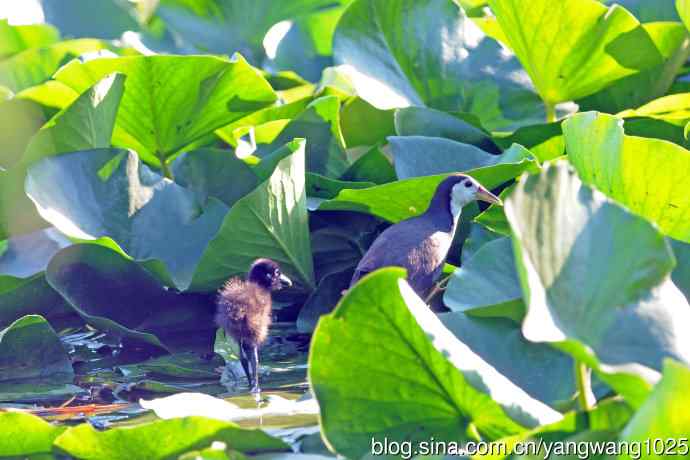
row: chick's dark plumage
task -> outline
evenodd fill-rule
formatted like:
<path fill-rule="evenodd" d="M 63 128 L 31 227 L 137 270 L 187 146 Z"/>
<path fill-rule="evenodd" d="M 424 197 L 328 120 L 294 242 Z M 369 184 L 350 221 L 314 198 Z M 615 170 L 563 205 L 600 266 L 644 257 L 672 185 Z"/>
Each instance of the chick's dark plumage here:
<path fill-rule="evenodd" d="M 292 284 L 290 280 L 282 274 L 277 263 L 269 259 L 258 259 L 251 265 L 246 281 L 236 277 L 227 281 L 219 291 L 216 302 L 217 308 L 215 319 L 217 325 L 225 330 L 226 334 L 232 337 L 240 345 L 240 360 L 253 392 L 259 392 L 258 372 L 259 362 L 258 350 L 260 346 L 266 339 L 271 321 L 272 301 L 271 292 Z"/>
<path fill-rule="evenodd" d="M 270 291 L 265 288 L 254 283 L 236 278 L 232 278 L 226 282 L 219 292 L 217 302 L 216 323 L 238 342 L 243 340 L 254 345 L 260 345 L 265 341 L 271 321 L 272 300 Z"/>

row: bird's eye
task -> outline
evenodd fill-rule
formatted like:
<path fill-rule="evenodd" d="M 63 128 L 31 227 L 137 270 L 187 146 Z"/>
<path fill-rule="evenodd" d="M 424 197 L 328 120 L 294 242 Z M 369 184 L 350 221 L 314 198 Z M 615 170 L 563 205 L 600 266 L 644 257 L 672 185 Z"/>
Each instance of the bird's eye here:
<path fill-rule="evenodd" d="M 465 183 L 465 187 L 468 188 L 472 187 L 472 185 L 471 181 L 466 181 Z"/>

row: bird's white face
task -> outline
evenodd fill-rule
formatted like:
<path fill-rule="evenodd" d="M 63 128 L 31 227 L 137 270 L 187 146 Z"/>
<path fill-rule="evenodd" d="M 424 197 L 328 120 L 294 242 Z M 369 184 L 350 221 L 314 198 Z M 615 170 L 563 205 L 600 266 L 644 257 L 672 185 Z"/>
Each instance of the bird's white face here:
<path fill-rule="evenodd" d="M 480 200 L 490 203 L 502 204 L 501 200 L 487 190 L 471 177 L 468 177 L 463 180 L 452 187 L 450 205 L 450 210 L 455 220 L 457 220 L 461 213 L 462 208 L 469 203 L 476 200 Z"/>

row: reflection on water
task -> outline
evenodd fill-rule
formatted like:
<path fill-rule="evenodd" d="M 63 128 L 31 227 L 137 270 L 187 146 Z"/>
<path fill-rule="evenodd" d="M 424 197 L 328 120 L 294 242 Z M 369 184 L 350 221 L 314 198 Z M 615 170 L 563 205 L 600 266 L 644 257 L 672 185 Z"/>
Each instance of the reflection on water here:
<path fill-rule="evenodd" d="M 261 350 L 261 400 L 257 402 L 249 389 L 238 361 L 230 361 L 226 367 L 220 355 L 201 357 L 192 354 L 156 355 L 149 350 L 125 349 L 113 338 L 99 332 L 88 330 L 76 331 L 63 335 L 62 339 L 72 358 L 76 374 L 75 383 L 83 390 L 70 405 L 131 403 L 126 407 L 104 414 L 74 414 L 68 419 L 55 418 L 69 424 L 87 420 L 99 428 L 136 424 L 157 418 L 154 414 L 138 405 L 140 399 L 151 400 L 185 392 L 203 393 L 224 399 L 242 409 L 249 409 L 235 422 L 244 427 L 260 427 L 270 431 L 304 429 L 314 431 L 318 422 L 316 413 L 294 413 L 284 401 L 310 398 L 306 376 L 309 336 L 297 333 L 294 323 L 277 323 L 272 326 L 269 338 Z M 227 357 L 233 356 L 231 345 L 221 353 Z"/>

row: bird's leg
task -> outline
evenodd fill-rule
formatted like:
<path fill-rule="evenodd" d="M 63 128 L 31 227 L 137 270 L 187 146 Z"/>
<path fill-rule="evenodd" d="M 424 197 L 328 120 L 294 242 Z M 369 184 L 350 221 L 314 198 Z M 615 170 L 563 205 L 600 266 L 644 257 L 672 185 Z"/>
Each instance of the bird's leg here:
<path fill-rule="evenodd" d="M 430 303 L 437 294 L 445 290 L 447 286 L 446 286 L 450 279 L 450 275 L 439 282 L 435 283 L 425 300 L 426 305 Z"/>
<path fill-rule="evenodd" d="M 250 386 L 252 383 L 252 379 L 250 370 L 249 365 L 249 360 L 245 350 L 245 341 L 240 338 L 239 349 L 240 361 Z"/>
<path fill-rule="evenodd" d="M 248 364 L 248 378 L 252 393 L 259 393 L 259 363 L 258 346 L 247 342 L 243 341 L 242 345 L 244 356 L 245 354 Z"/>

